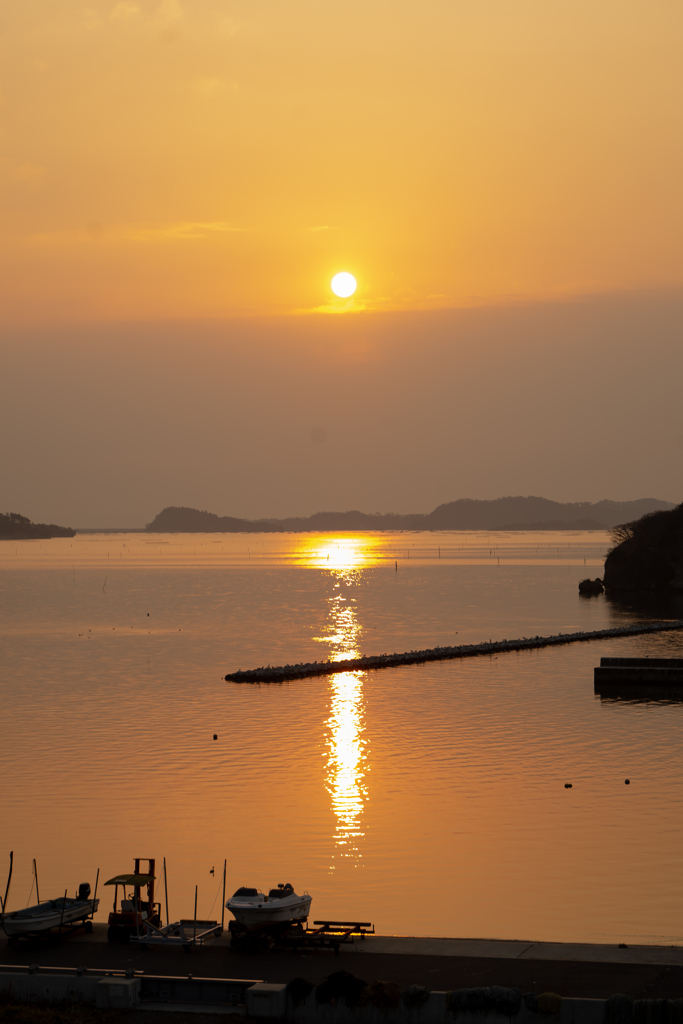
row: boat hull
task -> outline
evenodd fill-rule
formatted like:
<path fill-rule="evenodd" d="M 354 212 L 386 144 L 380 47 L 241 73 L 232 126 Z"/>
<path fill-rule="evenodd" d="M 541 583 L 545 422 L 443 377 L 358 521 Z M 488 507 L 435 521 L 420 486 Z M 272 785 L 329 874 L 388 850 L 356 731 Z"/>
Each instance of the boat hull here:
<path fill-rule="evenodd" d="M 296 897 L 292 900 L 272 900 L 256 903 L 237 902 L 229 901 L 226 906 L 238 922 L 246 931 L 253 932 L 277 928 L 304 921 L 308 918 L 312 897 L 305 895 Z"/>
<path fill-rule="evenodd" d="M 6 935 L 11 938 L 44 932 L 59 926 L 85 920 L 93 915 L 99 907 L 99 899 L 79 900 L 67 898 L 66 904 L 62 910 L 63 900 L 49 901 L 21 911 L 10 912 L 0 917 L 0 923 Z"/>

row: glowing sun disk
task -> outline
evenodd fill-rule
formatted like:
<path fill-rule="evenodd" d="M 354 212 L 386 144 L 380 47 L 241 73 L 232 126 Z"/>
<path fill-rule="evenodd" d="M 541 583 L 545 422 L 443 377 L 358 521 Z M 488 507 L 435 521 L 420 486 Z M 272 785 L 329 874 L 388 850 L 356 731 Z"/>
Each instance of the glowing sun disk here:
<path fill-rule="evenodd" d="M 357 284 L 355 278 L 349 272 L 342 272 L 335 275 L 331 282 L 332 291 L 340 298 L 347 298 L 354 294 Z"/>

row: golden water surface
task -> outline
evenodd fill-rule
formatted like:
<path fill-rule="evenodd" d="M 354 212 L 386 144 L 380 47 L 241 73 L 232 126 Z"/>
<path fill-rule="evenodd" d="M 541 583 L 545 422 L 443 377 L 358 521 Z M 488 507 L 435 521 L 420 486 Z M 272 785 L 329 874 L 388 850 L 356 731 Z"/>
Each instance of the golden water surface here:
<path fill-rule="evenodd" d="M 609 540 L 604 533 L 402 534 L 366 535 L 187 535 L 103 534 L 40 542 L 0 542 L 0 577 L 3 717 L 0 868 L 14 849 L 16 866 L 9 906 L 23 906 L 31 897 L 31 860 L 37 858 L 43 896 L 131 868 L 133 856 L 167 856 L 172 917 L 191 913 L 194 885 L 199 884 L 200 915 L 221 915 L 220 867 L 227 858 L 228 889 L 290 881 L 314 896 L 313 917 L 372 919 L 381 932 L 601 941 L 678 941 L 683 937 L 678 887 L 683 780 L 679 760 L 683 705 L 675 699 L 601 697 L 593 691 L 592 668 L 605 653 L 679 653 L 679 636 L 671 634 L 380 671 L 348 672 L 276 685 L 226 684 L 225 673 L 244 668 L 609 626 L 678 610 L 578 598 L 578 579 L 598 575 Z"/>

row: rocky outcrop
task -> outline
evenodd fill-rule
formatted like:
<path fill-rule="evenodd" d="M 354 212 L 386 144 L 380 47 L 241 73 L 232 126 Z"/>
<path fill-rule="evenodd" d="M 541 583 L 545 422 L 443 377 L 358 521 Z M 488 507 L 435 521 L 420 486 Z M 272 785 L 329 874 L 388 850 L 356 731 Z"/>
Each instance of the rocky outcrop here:
<path fill-rule="evenodd" d="M 582 596 L 596 596 L 604 593 L 604 589 L 602 581 L 599 577 L 592 580 L 588 578 L 579 582 L 578 588 L 579 592 Z"/>
<path fill-rule="evenodd" d="M 640 591 L 683 591 L 683 503 L 671 510 L 653 512 L 635 521 L 614 528 L 615 547 L 609 552 L 605 563 L 604 578 L 605 590 L 613 592 Z"/>

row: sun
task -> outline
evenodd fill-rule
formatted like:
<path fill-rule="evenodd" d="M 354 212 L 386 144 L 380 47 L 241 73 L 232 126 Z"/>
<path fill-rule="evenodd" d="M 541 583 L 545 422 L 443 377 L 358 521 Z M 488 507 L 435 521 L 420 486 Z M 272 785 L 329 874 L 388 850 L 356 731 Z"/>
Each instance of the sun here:
<path fill-rule="evenodd" d="M 353 295 L 357 287 L 356 279 L 349 272 L 342 272 L 335 275 L 331 282 L 331 287 L 334 294 L 341 298 L 347 298 Z"/>

